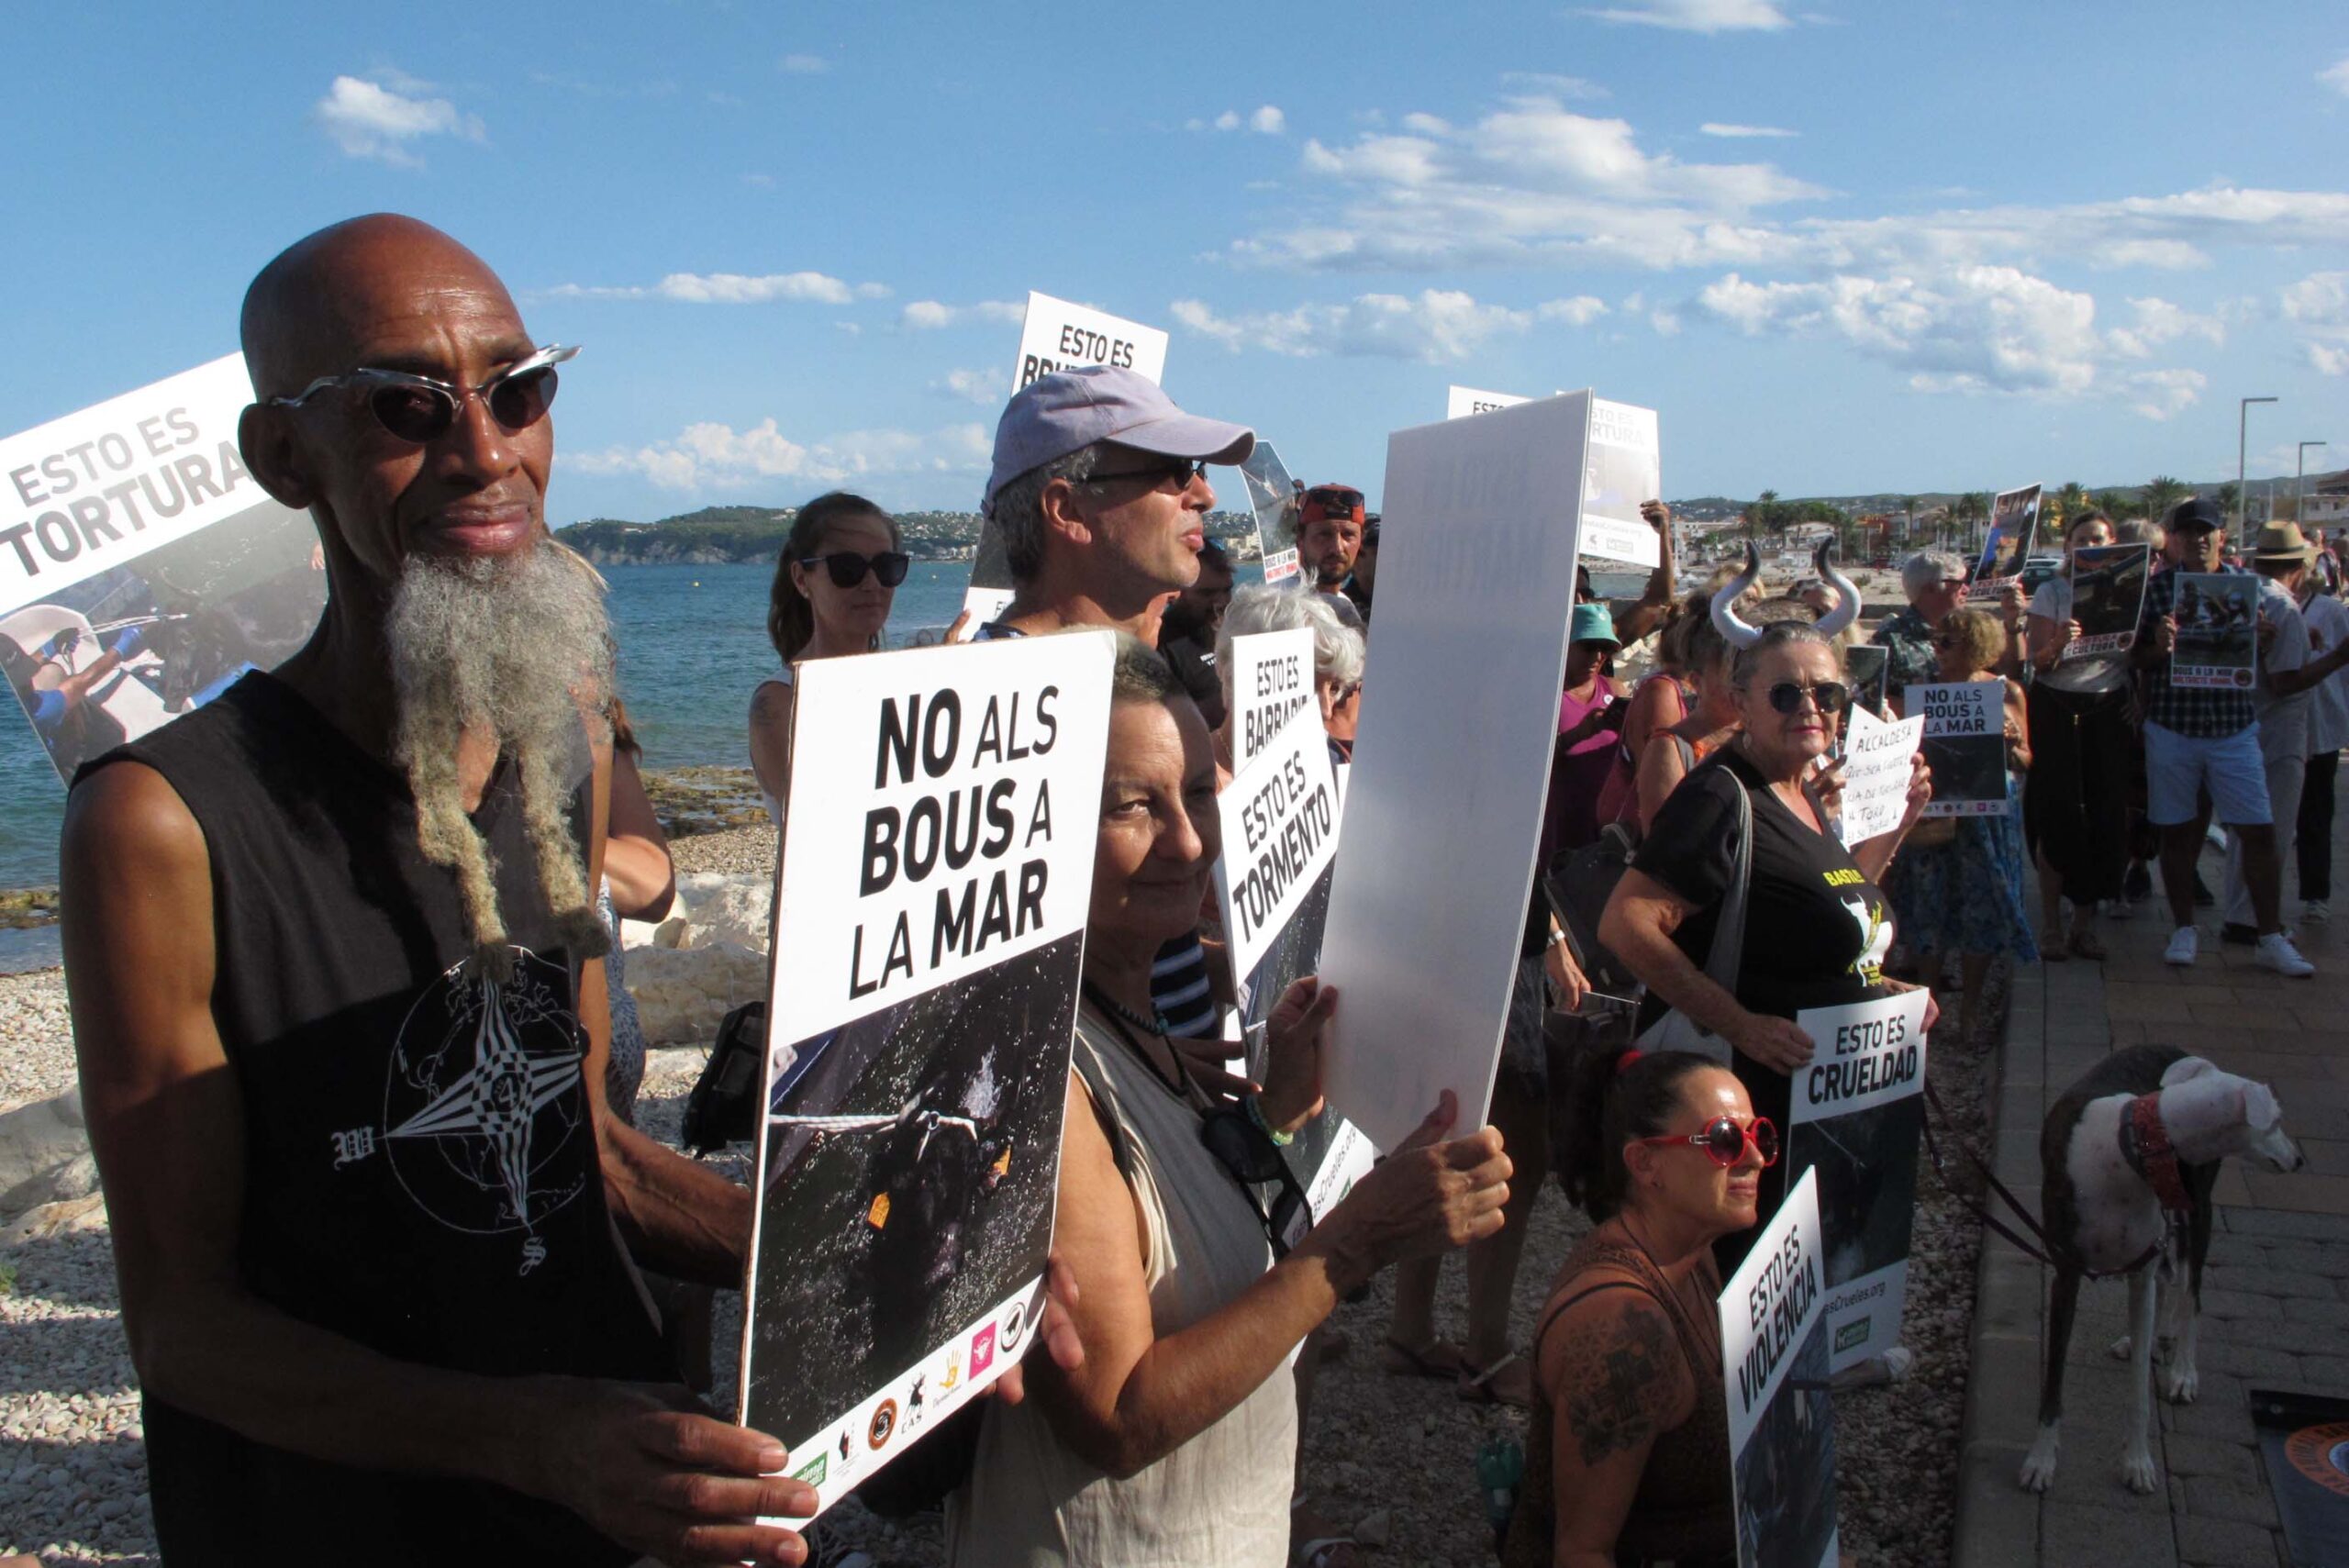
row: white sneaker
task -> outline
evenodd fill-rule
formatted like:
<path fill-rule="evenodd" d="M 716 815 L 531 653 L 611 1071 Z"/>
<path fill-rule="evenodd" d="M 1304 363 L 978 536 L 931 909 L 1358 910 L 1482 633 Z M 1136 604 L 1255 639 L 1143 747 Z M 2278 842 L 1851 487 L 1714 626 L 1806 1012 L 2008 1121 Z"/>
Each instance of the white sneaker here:
<path fill-rule="evenodd" d="M 2325 924 L 2330 922 L 2329 902 L 2321 899 L 2304 900 L 2302 914 L 2303 921 L 2312 924 Z"/>
<path fill-rule="evenodd" d="M 2176 966 L 2192 966 L 2197 960 L 2199 945 L 2197 929 L 2191 925 L 2176 929 L 2165 951 L 2164 959 L 2166 963 Z"/>
<path fill-rule="evenodd" d="M 2107 900 L 2102 909 L 2107 917 L 2117 920 L 2125 920 L 2132 917 L 2135 912 L 2135 906 L 2126 896 Z"/>
<path fill-rule="evenodd" d="M 2225 828 L 2221 825 L 2215 822 L 2206 826 L 2206 840 L 2212 847 L 2224 851 L 2229 843 Z"/>
<path fill-rule="evenodd" d="M 2299 953 L 2288 934 L 2278 931 L 2261 936 L 2257 942 L 2254 962 L 2261 966 L 2288 977 L 2306 978 L 2315 973 L 2315 967 Z"/>

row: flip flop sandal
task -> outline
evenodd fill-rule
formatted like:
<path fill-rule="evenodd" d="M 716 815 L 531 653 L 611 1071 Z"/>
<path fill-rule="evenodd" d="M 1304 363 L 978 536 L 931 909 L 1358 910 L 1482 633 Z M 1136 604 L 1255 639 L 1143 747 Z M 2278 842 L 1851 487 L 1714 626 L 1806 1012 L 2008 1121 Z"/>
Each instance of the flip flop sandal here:
<path fill-rule="evenodd" d="M 2060 933 L 2042 933 L 2037 944 L 2042 962 L 2050 963 L 2067 962 L 2072 953 L 2068 940 Z"/>
<path fill-rule="evenodd" d="M 1522 1364 L 1522 1358 L 1512 1351 L 1481 1371 L 1464 1374 L 1458 1382 L 1458 1396 L 1464 1402 L 1500 1405 L 1521 1409 L 1531 1409 L 1533 1401 L 1530 1386 L 1521 1394 L 1514 1389 L 1504 1389 L 1500 1384 L 1501 1375 L 1513 1365 Z M 1531 1385 L 1530 1368 L 1526 1378 Z"/>
<path fill-rule="evenodd" d="M 2069 953 L 2091 962 L 2104 962 L 2108 957 L 2108 951 L 2092 931 L 2073 931 L 2065 944 Z"/>
<path fill-rule="evenodd" d="M 1318 1536 L 1297 1543 L 1291 1549 L 1288 1560 L 1296 1568 L 1357 1568 L 1361 1543 L 1350 1535 Z M 1291 1507 L 1293 1519 L 1305 1508 L 1308 1499 L 1301 1494 L 1293 1497 Z"/>
<path fill-rule="evenodd" d="M 1458 1347 L 1437 1339 L 1419 1348 L 1408 1345 L 1389 1337 L 1382 1344 L 1381 1356 L 1386 1371 L 1391 1375 L 1456 1381 L 1469 1372 L 1464 1354 Z"/>

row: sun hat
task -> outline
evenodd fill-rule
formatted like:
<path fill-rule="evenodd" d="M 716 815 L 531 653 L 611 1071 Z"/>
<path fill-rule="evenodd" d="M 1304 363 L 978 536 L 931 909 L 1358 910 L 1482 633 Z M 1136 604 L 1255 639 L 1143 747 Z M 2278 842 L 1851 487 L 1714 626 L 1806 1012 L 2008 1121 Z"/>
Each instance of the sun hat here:
<path fill-rule="evenodd" d="M 2307 562 L 2316 552 L 2295 522 L 2288 520 L 2268 522 L 2259 532 L 2253 553 L 2254 560 Z"/>
<path fill-rule="evenodd" d="M 1013 479 L 1099 441 L 1111 441 L 1152 454 L 1230 464 L 1243 462 L 1254 447 L 1255 436 L 1248 428 L 1184 413 L 1156 384 L 1136 372 L 1119 367 L 1088 366 L 1042 375 L 1014 393 L 999 420 L 983 510 L 990 507 L 997 491 Z"/>
<path fill-rule="evenodd" d="M 1609 606 L 1603 603 L 1581 603 L 1573 607 L 1570 643 L 1598 642 L 1620 648 L 1621 639 L 1617 636 Z"/>

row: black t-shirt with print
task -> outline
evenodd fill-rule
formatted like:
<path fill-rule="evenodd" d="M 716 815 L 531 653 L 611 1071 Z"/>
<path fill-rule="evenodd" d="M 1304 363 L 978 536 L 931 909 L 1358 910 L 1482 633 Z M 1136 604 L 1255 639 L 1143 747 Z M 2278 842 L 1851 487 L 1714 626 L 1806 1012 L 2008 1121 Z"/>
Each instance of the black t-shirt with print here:
<path fill-rule="evenodd" d="M 1699 764 L 1667 798 L 1632 862 L 1635 867 L 1698 908 L 1674 932 L 1674 940 L 1699 969 L 1705 968 L 1735 864 L 1738 789 L 1744 788 L 1753 802 L 1754 844 L 1736 992 L 1741 1004 L 1753 1012 L 1790 1018 L 1804 1008 L 1844 1005 L 1880 995 L 1880 967 L 1893 937 L 1890 906 L 1836 838 L 1800 819 L 1772 792 L 1739 750 L 1729 747 Z M 1640 1020 L 1643 1029 L 1662 1015 L 1665 1004 L 1652 995 Z"/>

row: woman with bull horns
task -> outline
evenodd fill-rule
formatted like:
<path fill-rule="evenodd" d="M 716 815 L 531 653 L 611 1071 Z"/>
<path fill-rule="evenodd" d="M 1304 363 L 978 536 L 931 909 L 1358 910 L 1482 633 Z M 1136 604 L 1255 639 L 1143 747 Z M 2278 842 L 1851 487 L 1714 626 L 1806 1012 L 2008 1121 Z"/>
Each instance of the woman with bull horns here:
<path fill-rule="evenodd" d="M 1899 828 L 1846 850 L 1822 810 L 1813 781 L 1814 764 L 1831 751 L 1850 695 L 1835 638 L 1859 613 L 1859 591 L 1820 553 L 1820 576 L 1837 591 L 1837 604 L 1815 624 L 1804 617 L 1752 625 L 1735 606 L 1761 569 L 1750 545 L 1747 568 L 1713 598 L 1712 621 L 1733 650 L 1729 674 L 1742 728 L 1736 739 L 1700 763 L 1665 802 L 1602 915 L 1600 939 L 1648 987 L 1639 1026 L 1644 1033 L 1675 1012 L 1702 1033 L 1700 1048 L 1725 1057 L 1751 1095 L 1753 1113 L 1787 1125 L 1792 1072 L 1809 1062 L 1816 1043 L 1793 1021 L 1799 1010 L 1866 1001 L 1905 987 L 1880 973 L 1894 935 L 1889 906 L 1877 883 L 1932 795 L 1929 772 L 1918 759 Z M 1765 1223 L 1786 1194 L 1785 1168 L 1763 1173 L 1759 1218 Z M 1724 923 L 1740 933 L 1734 964 L 1711 951 Z M 1721 1251 L 1741 1256 L 1748 1234 L 1724 1240 Z M 1737 1259 L 1722 1257 L 1724 1275 Z"/>

